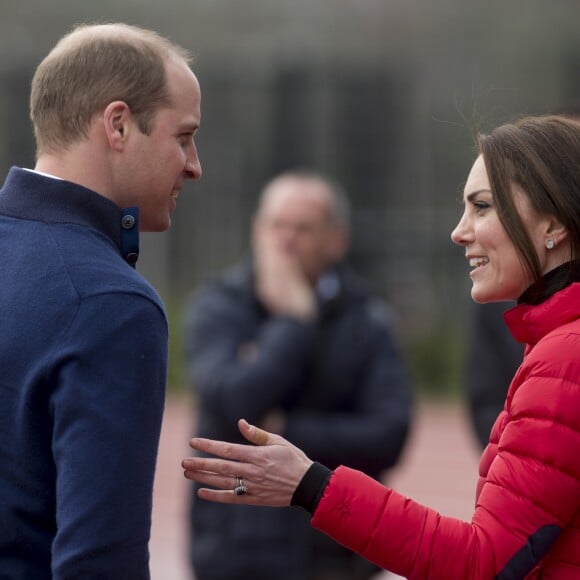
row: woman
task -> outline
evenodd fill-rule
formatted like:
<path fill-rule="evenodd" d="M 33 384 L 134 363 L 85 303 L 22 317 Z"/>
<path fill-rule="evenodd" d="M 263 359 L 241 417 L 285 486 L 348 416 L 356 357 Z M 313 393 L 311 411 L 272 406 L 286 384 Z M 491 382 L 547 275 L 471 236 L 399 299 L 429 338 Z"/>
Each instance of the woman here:
<path fill-rule="evenodd" d="M 184 460 L 185 477 L 217 489 L 200 488 L 199 497 L 212 501 L 272 506 L 300 505 L 313 514 L 311 525 L 381 566 L 406 577 L 419 579 L 556 578 L 560 580 L 580 578 L 580 282 L 580 123 L 569 118 L 551 116 L 526 118 L 478 137 L 479 154 L 469 174 L 464 193 L 464 212 L 451 237 L 454 242 L 464 247 L 471 268 L 472 296 L 475 302 L 519 301 L 504 317 L 514 337 L 525 344 L 525 359 L 512 380 L 502 412 L 495 423 L 481 460 L 475 512 L 470 523 L 443 516 L 344 466 L 332 471 L 312 461 L 281 437 L 265 432 L 240 419 L 239 430 L 255 447 L 194 438 L 192 448 L 218 457 L 192 457 Z"/>

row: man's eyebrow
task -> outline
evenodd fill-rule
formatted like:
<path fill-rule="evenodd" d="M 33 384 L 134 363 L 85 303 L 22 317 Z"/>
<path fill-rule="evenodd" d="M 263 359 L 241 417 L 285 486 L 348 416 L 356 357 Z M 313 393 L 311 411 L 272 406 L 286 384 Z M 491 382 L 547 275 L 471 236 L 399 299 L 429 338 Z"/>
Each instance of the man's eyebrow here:
<path fill-rule="evenodd" d="M 199 129 L 200 125 L 199 123 L 192 121 L 187 121 L 180 125 L 179 131 L 183 131 L 190 132 L 195 132 Z"/>

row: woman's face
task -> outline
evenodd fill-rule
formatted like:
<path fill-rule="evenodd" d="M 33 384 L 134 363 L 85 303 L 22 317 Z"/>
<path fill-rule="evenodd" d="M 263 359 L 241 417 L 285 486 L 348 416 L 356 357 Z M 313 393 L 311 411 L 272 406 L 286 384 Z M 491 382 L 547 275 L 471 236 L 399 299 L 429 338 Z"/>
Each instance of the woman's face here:
<path fill-rule="evenodd" d="M 508 236 L 498 217 L 483 159 L 481 154 L 476 160 L 470 172 L 465 186 L 463 199 L 464 211 L 458 224 L 451 234 L 452 240 L 457 244 L 465 247 L 466 257 L 471 267 L 470 275 L 472 282 L 471 296 L 475 302 L 481 303 L 516 300 L 533 282 L 531 275 L 526 269 L 520 259 L 515 246 Z M 547 220 L 542 218 L 531 208 L 527 196 L 514 185 L 511 192 L 518 212 L 535 246 L 539 256 L 545 253 L 544 243 Z"/>

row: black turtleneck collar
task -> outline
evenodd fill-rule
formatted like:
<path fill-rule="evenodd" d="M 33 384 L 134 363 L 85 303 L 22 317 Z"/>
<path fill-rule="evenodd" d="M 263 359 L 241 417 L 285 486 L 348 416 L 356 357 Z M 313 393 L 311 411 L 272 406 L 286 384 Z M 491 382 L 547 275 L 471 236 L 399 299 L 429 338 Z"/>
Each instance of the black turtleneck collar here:
<path fill-rule="evenodd" d="M 122 209 L 110 200 L 99 194 L 80 185 L 16 167 L 11 167 L 5 183 L 0 192 L 0 214 L 12 217 L 50 223 L 74 224 L 93 228 L 104 234 L 112 240 L 125 260 L 134 268 L 139 252 L 138 208 L 130 208 Z"/>
<path fill-rule="evenodd" d="M 580 281 L 580 261 L 569 261 L 548 272 L 526 290 L 518 299 L 518 304 L 523 304 L 536 305 L 541 303 L 550 298 L 553 294 L 567 286 L 573 282 Z"/>

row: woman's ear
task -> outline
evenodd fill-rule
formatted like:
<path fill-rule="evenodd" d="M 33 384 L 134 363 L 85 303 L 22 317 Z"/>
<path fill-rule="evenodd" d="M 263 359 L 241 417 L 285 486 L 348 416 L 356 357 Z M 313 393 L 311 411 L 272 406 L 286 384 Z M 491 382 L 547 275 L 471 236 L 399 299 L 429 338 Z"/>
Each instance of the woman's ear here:
<path fill-rule="evenodd" d="M 105 134 L 109 144 L 112 149 L 119 151 L 124 148 L 127 137 L 129 126 L 128 122 L 131 117 L 131 112 L 128 105 L 122 101 L 115 101 L 108 104 L 103 113 L 103 122 Z"/>
<path fill-rule="evenodd" d="M 548 239 L 552 240 L 554 245 L 558 245 L 568 238 L 568 233 L 567 229 L 558 219 L 551 215 L 548 224 L 545 235 L 546 237 L 546 243 Z"/>

